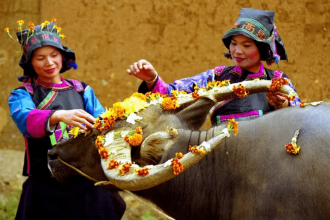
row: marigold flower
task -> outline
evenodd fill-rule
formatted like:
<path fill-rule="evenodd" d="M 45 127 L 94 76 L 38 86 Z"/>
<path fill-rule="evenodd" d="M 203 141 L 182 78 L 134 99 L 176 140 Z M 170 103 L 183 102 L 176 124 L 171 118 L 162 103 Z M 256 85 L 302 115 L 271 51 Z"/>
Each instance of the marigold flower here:
<path fill-rule="evenodd" d="M 147 99 L 147 98 L 144 94 L 136 92 L 134 93 L 133 93 L 132 97 L 135 97 L 140 99 L 144 101 L 148 100 Z"/>
<path fill-rule="evenodd" d="M 23 29 L 20 27 L 18 27 L 17 30 L 20 31 Z"/>
<path fill-rule="evenodd" d="M 103 123 L 102 122 L 100 119 L 101 118 L 96 118 L 96 119 L 93 126 L 94 128 L 98 129 L 99 132 L 102 132 Z"/>
<path fill-rule="evenodd" d="M 105 129 L 109 129 L 115 124 L 115 120 L 113 116 L 111 116 L 103 118 L 104 126 L 107 128 Z"/>
<path fill-rule="evenodd" d="M 95 142 L 95 146 L 96 145 L 98 149 L 102 148 L 105 142 L 105 136 L 104 135 L 100 135 L 98 136 L 97 137 L 97 138 Z"/>
<path fill-rule="evenodd" d="M 140 145 L 142 142 L 143 141 L 142 136 L 141 134 L 136 133 L 134 134 L 130 137 L 129 138 L 128 142 L 131 146 L 135 146 L 135 147 Z"/>
<path fill-rule="evenodd" d="M 235 136 L 237 135 L 238 131 L 238 122 L 235 121 L 235 119 L 228 119 L 228 123 L 227 128 L 229 132 L 233 132 Z"/>
<path fill-rule="evenodd" d="M 195 99 L 198 99 L 199 97 L 198 91 L 197 93 L 196 91 L 192 93 L 192 97 Z"/>
<path fill-rule="evenodd" d="M 286 145 L 285 144 L 285 149 L 286 149 L 288 153 L 294 154 L 298 154 L 300 151 L 300 146 L 296 144 L 290 143 Z"/>
<path fill-rule="evenodd" d="M 173 173 L 176 175 L 181 174 L 179 173 L 183 172 L 183 165 L 182 163 L 178 161 L 179 160 L 175 158 L 173 159 L 172 160 L 171 164 L 173 171 Z"/>
<path fill-rule="evenodd" d="M 132 165 L 132 163 L 130 163 L 126 162 L 119 170 L 119 171 L 122 176 L 126 174 L 128 171 L 129 173 L 130 168 Z"/>
<path fill-rule="evenodd" d="M 51 20 L 51 21 L 56 23 L 57 21 L 53 16 Z"/>
<path fill-rule="evenodd" d="M 143 177 L 149 174 L 149 169 L 147 168 L 142 168 L 140 169 L 136 168 L 135 171 L 136 172 L 138 176 L 142 176 Z"/>
<path fill-rule="evenodd" d="M 301 102 L 300 105 L 300 107 L 305 107 L 305 103 L 303 102 Z"/>
<path fill-rule="evenodd" d="M 21 26 L 24 24 L 24 21 L 22 20 L 18 20 L 17 23 L 20 27 Z"/>
<path fill-rule="evenodd" d="M 170 110 L 178 108 L 180 106 L 177 103 L 177 99 L 169 97 L 167 97 L 163 99 L 161 104 L 164 109 L 166 110 Z"/>
<path fill-rule="evenodd" d="M 107 159 L 109 157 L 107 149 L 103 147 L 100 147 L 98 151 L 99 151 L 100 157 L 103 159 Z"/>
<path fill-rule="evenodd" d="M 108 169 L 114 169 L 118 167 L 119 165 L 119 164 L 116 160 L 112 159 L 111 159 L 110 163 L 109 161 Z"/>
<path fill-rule="evenodd" d="M 4 30 L 5 32 L 9 32 L 9 28 L 7 26 Z"/>
<path fill-rule="evenodd" d="M 245 87 L 241 84 L 237 85 L 239 86 L 233 86 L 233 91 L 239 98 L 243 98 L 248 96 L 248 92 L 247 94 Z"/>
<path fill-rule="evenodd" d="M 178 151 L 175 155 L 177 159 L 181 159 L 183 157 L 183 153 L 179 152 Z"/>
<path fill-rule="evenodd" d="M 197 146 L 195 145 L 193 146 L 189 145 L 189 151 L 192 153 L 198 154 L 202 154 L 206 152 L 205 151 L 201 149 L 197 148 Z"/>
<path fill-rule="evenodd" d="M 138 127 L 136 127 L 135 130 L 137 134 L 142 134 L 142 127 L 140 126 Z"/>
<path fill-rule="evenodd" d="M 293 101 L 295 99 L 296 95 L 294 94 L 290 94 L 288 97 L 290 101 Z"/>
<path fill-rule="evenodd" d="M 118 103 L 114 103 L 113 106 L 114 112 L 117 117 L 121 119 L 123 119 L 123 118 L 126 113 L 126 111 L 122 103 L 120 102 L 116 102 Z"/>

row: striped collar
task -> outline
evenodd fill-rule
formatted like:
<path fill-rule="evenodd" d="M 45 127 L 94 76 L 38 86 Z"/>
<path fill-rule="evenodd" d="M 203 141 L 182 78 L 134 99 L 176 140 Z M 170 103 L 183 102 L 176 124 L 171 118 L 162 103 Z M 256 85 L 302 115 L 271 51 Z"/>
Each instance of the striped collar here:
<path fill-rule="evenodd" d="M 255 73 L 251 73 L 247 75 L 249 76 L 246 77 L 251 78 L 259 78 L 263 76 L 265 76 L 265 74 L 264 67 L 262 62 L 260 62 L 260 68 L 259 72 Z M 238 68 L 240 67 L 235 66 L 232 70 L 240 75 L 242 74 L 242 69 Z"/>

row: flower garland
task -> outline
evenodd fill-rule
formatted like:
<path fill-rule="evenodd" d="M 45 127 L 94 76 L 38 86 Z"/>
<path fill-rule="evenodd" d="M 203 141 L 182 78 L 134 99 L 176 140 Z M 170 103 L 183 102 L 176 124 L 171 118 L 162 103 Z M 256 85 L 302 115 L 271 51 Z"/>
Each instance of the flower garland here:
<path fill-rule="evenodd" d="M 191 146 L 190 144 L 189 147 L 189 151 L 192 153 L 198 154 L 202 154 L 206 152 L 200 148 L 202 147 L 197 147 L 197 145 Z"/>
<path fill-rule="evenodd" d="M 178 160 L 180 159 L 184 156 L 183 155 L 181 152 L 174 154 L 177 156 L 171 160 L 171 164 L 173 171 L 174 174 L 177 175 L 181 173 L 182 171 L 183 173 L 183 164 Z"/>
<path fill-rule="evenodd" d="M 123 165 L 119 170 L 119 173 L 123 176 L 124 175 L 128 172 L 130 171 L 130 167 L 132 166 L 132 163 L 127 162 L 124 164 Z"/>

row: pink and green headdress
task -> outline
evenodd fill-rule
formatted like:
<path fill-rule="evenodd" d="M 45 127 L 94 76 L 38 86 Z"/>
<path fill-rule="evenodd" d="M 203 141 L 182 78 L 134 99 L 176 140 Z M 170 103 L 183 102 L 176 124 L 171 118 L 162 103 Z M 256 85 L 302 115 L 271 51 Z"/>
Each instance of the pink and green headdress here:
<path fill-rule="evenodd" d="M 25 29 L 21 28 L 24 24 L 24 21 L 20 20 L 17 22 L 19 26 L 16 33 L 17 37 L 17 41 L 21 46 L 23 54 L 20 61 L 19 60 L 19 65 L 23 68 L 25 77 L 20 77 L 19 80 L 22 81 L 27 81 L 29 78 L 37 76 L 36 75 L 31 65 L 31 58 L 34 50 L 46 46 L 52 46 L 56 48 L 61 52 L 63 59 L 63 64 L 62 68 L 60 72 L 62 73 L 72 68 L 77 69 L 78 67 L 75 61 L 75 53 L 71 49 L 66 46 L 62 44 L 62 39 L 65 36 L 59 32 L 61 32 L 61 28 L 56 25 L 56 19 L 53 17 L 51 22 L 47 21 L 41 24 L 36 26 L 31 22 L 28 23 L 28 27 Z M 5 30 L 12 39 L 12 37 L 9 32 L 9 28 L 5 28 Z"/>
<path fill-rule="evenodd" d="M 269 45 L 269 50 L 260 50 L 258 46 L 261 57 L 261 60 L 265 60 L 267 63 L 269 65 L 275 62 L 277 63 L 281 60 L 288 60 L 284 45 L 276 29 L 274 22 L 275 12 L 271 11 L 267 11 L 248 8 L 242 8 L 238 18 L 234 25 L 230 30 L 226 32 L 222 39 L 225 46 L 229 49 L 230 44 L 232 36 L 239 35 L 243 35 L 253 40 L 257 43 L 257 46 L 263 45 L 265 46 Z"/>

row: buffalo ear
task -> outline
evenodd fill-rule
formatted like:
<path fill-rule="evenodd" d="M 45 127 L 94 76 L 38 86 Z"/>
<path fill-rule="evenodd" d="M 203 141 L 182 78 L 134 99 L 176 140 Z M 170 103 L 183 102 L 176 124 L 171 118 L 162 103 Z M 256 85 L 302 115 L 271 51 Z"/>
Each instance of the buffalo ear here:
<path fill-rule="evenodd" d="M 199 129 L 204 123 L 207 118 L 209 112 L 215 103 L 214 101 L 208 98 L 199 98 L 196 102 L 185 108 L 176 114 L 176 115 L 180 120 L 185 127 L 195 130 Z"/>

